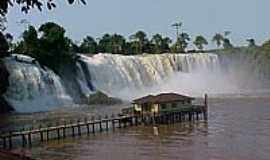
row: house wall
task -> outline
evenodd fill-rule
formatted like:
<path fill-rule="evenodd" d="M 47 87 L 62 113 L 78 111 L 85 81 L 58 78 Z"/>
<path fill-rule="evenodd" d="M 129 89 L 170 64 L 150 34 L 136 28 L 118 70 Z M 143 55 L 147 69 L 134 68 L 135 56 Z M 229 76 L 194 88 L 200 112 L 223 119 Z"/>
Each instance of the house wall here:
<path fill-rule="evenodd" d="M 159 107 L 159 112 L 165 112 L 174 111 L 181 110 L 186 108 L 190 108 L 191 107 L 191 103 L 189 102 L 167 102 L 169 103 L 160 104 Z"/>
<path fill-rule="evenodd" d="M 140 113 L 156 113 L 169 112 L 182 110 L 186 108 L 190 108 L 191 106 L 191 102 L 189 101 L 184 101 L 182 102 L 171 102 L 160 104 L 146 104 L 142 105 L 134 104 L 134 108 L 135 112 Z"/>

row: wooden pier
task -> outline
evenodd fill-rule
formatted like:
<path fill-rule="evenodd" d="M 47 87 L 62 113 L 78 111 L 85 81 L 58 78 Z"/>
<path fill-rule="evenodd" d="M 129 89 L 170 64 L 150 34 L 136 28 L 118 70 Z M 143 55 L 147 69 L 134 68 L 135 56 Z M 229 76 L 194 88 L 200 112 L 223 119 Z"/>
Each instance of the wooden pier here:
<path fill-rule="evenodd" d="M 12 131 L 1 133 L 0 137 L 1 141 L 0 146 L 5 150 L 9 150 L 13 149 L 17 145 L 24 147 L 32 147 L 33 142 L 39 141 L 41 143 L 47 141 L 64 139 L 70 137 L 80 136 L 83 134 L 95 134 L 99 132 L 107 132 L 110 130 L 114 130 L 117 128 L 125 128 L 130 126 L 145 125 L 150 125 L 169 124 L 183 122 L 188 121 L 203 120 L 207 120 L 207 104 L 204 106 L 194 106 L 191 108 L 179 111 L 166 114 L 157 114 L 145 116 L 145 115 L 141 116 L 135 115 L 115 116 L 115 115 L 100 117 L 102 116 L 94 117 L 89 118 L 91 119 L 78 120 L 75 122 L 71 121 L 67 122 L 65 120 L 63 124 L 56 123 L 56 126 L 40 126 L 36 128 L 25 129 L 20 131 Z"/>

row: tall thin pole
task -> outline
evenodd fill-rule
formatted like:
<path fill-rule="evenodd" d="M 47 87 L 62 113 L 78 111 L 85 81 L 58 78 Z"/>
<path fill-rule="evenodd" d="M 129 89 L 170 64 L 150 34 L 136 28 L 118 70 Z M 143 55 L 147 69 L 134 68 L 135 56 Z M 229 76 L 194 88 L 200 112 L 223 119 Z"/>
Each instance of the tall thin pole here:
<path fill-rule="evenodd" d="M 183 23 L 180 22 L 172 24 L 172 28 L 173 26 L 176 30 L 176 37 L 178 40 L 179 36 L 179 30 L 182 25 L 182 24 Z"/>

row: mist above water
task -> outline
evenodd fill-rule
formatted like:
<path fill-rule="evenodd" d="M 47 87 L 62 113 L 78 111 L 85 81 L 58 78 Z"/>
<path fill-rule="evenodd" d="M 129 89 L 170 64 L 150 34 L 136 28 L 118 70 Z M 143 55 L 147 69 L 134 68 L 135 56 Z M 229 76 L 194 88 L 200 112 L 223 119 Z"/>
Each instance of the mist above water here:
<path fill-rule="evenodd" d="M 218 97 L 231 95 L 236 96 L 256 96 L 259 94 L 263 94 L 269 91 L 268 84 L 267 86 L 268 79 L 261 76 L 259 66 L 255 62 L 248 58 L 237 59 L 233 57 L 221 57 L 216 54 L 210 53 L 196 53 L 192 54 L 166 54 L 158 55 L 136 56 L 124 56 L 107 54 L 97 55 L 93 57 L 85 57 L 84 61 L 88 64 L 89 70 L 92 76 L 92 82 L 99 89 L 111 95 L 127 100 L 129 100 L 149 94 L 157 94 L 163 92 L 173 92 L 195 96 L 201 96 L 205 93 Z M 98 73 L 99 71 L 104 73 Z"/>
<path fill-rule="evenodd" d="M 77 73 L 70 73 L 69 77 L 74 77 L 74 81 L 70 81 L 63 76 L 57 75 L 48 69 L 40 67 L 38 63 L 33 63 L 22 60 L 19 62 L 11 58 L 6 59 L 5 63 L 11 74 L 9 81 L 11 84 L 6 95 L 8 101 L 14 106 L 17 111 L 24 112 L 33 112 L 44 111 L 65 105 L 70 105 L 77 98 L 72 95 L 83 95 L 86 97 L 98 90 L 108 94 L 108 95 L 130 101 L 135 98 L 141 97 L 150 94 L 157 94 L 163 92 L 173 92 L 199 97 L 206 93 L 216 97 L 231 96 L 260 96 L 269 93 L 269 85 L 270 73 L 262 71 L 268 71 L 266 67 L 257 60 L 248 56 L 235 58 L 234 56 L 220 55 L 212 53 L 194 53 L 192 54 L 165 54 L 129 56 L 106 54 L 99 54 L 91 56 L 80 55 L 79 61 L 76 65 Z M 69 85 L 65 85 L 64 81 L 69 83 Z"/>

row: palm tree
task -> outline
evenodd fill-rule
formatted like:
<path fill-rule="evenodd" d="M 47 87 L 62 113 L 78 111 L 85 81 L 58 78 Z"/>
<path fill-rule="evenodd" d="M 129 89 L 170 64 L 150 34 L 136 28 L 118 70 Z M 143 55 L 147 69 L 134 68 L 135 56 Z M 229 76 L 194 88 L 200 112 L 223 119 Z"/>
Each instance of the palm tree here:
<path fill-rule="evenodd" d="M 111 37 L 112 53 L 119 54 L 123 53 L 125 45 L 126 45 L 126 41 L 124 37 L 121 35 L 115 34 L 114 33 Z"/>
<path fill-rule="evenodd" d="M 247 39 L 248 45 L 250 47 L 256 47 L 257 46 L 255 42 L 255 39 Z"/>
<path fill-rule="evenodd" d="M 216 33 L 212 39 L 213 42 L 215 42 L 218 48 L 221 46 L 222 42 L 224 39 L 223 35 L 218 33 Z"/>
<path fill-rule="evenodd" d="M 97 43 L 93 37 L 89 36 L 87 36 L 87 37 L 83 39 L 83 41 L 80 46 L 79 49 L 80 47 L 80 52 L 85 53 L 97 53 Z"/>
<path fill-rule="evenodd" d="M 180 50 L 181 52 L 185 52 L 185 48 L 186 49 L 188 45 L 188 41 L 190 41 L 191 40 L 188 34 L 183 32 L 183 33 L 180 34 L 179 37 L 178 41 L 180 42 L 178 42 L 180 46 Z"/>
<path fill-rule="evenodd" d="M 202 46 L 207 45 L 208 45 L 208 41 L 202 36 L 197 36 L 195 39 L 195 41 L 193 43 L 198 49 L 202 51 L 204 47 Z"/>
<path fill-rule="evenodd" d="M 148 41 L 146 33 L 142 31 L 139 31 L 137 32 L 133 35 L 130 36 L 130 39 L 134 41 L 137 41 L 139 46 L 138 45 L 139 49 L 139 52 L 140 54 L 144 52 L 145 45 L 146 45 Z"/>
<path fill-rule="evenodd" d="M 161 53 L 162 51 L 162 47 L 163 39 L 161 35 L 160 34 L 156 34 L 152 37 L 151 42 L 154 46 L 154 52 L 157 53 Z"/>

